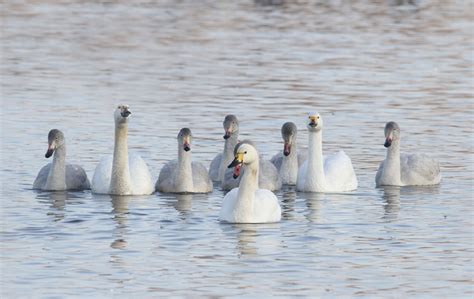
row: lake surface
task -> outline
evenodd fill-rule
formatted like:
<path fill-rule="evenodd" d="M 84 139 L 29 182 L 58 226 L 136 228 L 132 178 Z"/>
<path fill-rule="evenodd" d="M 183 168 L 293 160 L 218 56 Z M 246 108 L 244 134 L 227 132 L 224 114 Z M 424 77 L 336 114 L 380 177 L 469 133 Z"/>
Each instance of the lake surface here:
<path fill-rule="evenodd" d="M 473 10 L 471 1 L 418 1 L 417 6 L 397 5 L 384 1 L 287 1 L 282 5 L 267 5 L 262 1 L 132 1 L 42 1 L 1 3 L 1 115 L 2 149 L 0 229 L 0 298 L 119 297 L 149 298 L 202 296 L 253 297 L 281 296 L 402 298 L 411 297 L 467 298 L 473 296 L 473 170 Z M 176 156 L 176 135 L 181 127 L 191 127 L 194 137 L 193 160 L 208 163 L 223 147 L 222 119 L 230 112 L 239 116 L 241 137 L 255 140 L 262 155 L 268 159 L 283 148 L 279 130 L 284 121 L 294 121 L 300 129 L 298 141 L 302 151 L 307 145 L 306 112 L 319 111 L 325 120 L 323 151 L 328 154 L 342 148 L 352 159 L 359 182 L 359 190 L 345 194 L 298 193 L 289 187 L 276 193 L 284 210 L 281 223 L 260 225 L 235 225 L 218 223 L 218 215 L 224 193 L 217 188 L 209 195 L 171 195 L 157 193 L 149 196 L 129 197 L 98 196 L 87 192 L 38 192 L 30 189 L 38 171 L 46 162 L 47 132 L 54 127 L 65 131 L 68 162 L 82 164 L 90 178 L 100 158 L 113 152 L 113 110 L 118 103 L 129 103 L 131 111 L 129 149 L 142 155 L 156 179 L 163 164 Z M 396 120 L 402 129 L 402 152 L 425 152 L 439 159 L 444 179 L 438 187 L 375 188 L 375 171 L 385 154 L 383 129 L 386 121 Z"/>

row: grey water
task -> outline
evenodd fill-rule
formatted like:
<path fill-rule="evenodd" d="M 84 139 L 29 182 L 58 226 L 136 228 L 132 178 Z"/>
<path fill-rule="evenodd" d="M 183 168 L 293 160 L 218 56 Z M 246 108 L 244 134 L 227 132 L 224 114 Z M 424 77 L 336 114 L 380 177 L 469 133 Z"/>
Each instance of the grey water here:
<path fill-rule="evenodd" d="M 471 1 L 415 1 L 415 5 L 383 1 L 120 1 L 40 0 L 1 2 L 1 110 L 0 298 L 120 297 L 265 297 L 272 296 L 404 298 L 409 297 L 472 298 L 473 293 L 473 156 L 473 7 Z M 113 110 L 119 102 L 131 105 L 129 148 L 144 157 L 155 179 L 165 162 L 177 156 L 176 135 L 181 127 L 190 127 L 194 136 L 193 159 L 208 164 L 223 147 L 222 119 L 229 113 L 239 116 L 241 137 L 254 140 L 266 160 L 283 148 L 279 129 L 286 120 L 298 124 L 300 150 L 307 145 L 306 112 L 317 111 L 324 117 L 323 152 L 330 153 L 342 149 L 350 156 L 359 180 L 358 190 L 340 194 L 297 193 L 290 187 L 276 193 L 284 210 L 281 223 L 258 225 L 221 224 L 217 218 L 224 193 L 216 186 L 211 194 L 191 195 L 154 194 L 149 196 L 120 197 L 100 196 L 86 192 L 39 192 L 31 189 L 38 170 L 51 160 L 44 159 L 49 129 L 62 129 L 67 139 L 67 161 L 83 165 L 91 179 L 96 164 L 103 156 L 113 153 Z M 375 188 L 374 177 L 379 163 L 385 158 L 383 124 L 396 120 L 402 129 L 402 152 L 425 153 L 439 159 L 444 180 L 436 187 Z"/>

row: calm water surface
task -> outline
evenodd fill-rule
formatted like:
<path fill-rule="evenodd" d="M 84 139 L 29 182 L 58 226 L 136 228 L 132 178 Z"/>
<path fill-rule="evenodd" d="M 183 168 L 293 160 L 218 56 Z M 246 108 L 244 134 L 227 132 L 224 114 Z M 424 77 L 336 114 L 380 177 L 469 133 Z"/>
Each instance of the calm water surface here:
<path fill-rule="evenodd" d="M 419 1 L 418 7 L 397 6 L 385 1 L 288 1 L 283 5 L 269 5 L 248 1 L 183 1 L 135 2 L 59 1 L 47 0 L 28 3 L 9 1 L 0 5 L 2 14 L 1 51 L 2 196 L 0 213 L 1 297 L 104 297 L 227 296 L 266 297 L 270 295 L 325 297 L 473 297 L 473 289 L 473 55 L 473 10 L 471 1 Z M 210 195 L 156 195 L 137 197 L 98 196 L 87 192 L 37 192 L 30 189 L 40 167 L 49 161 L 44 158 L 48 130 L 59 127 L 67 136 L 68 161 L 82 164 L 90 176 L 101 157 L 113 151 L 113 109 L 118 102 L 131 105 L 129 148 L 143 156 L 156 179 L 163 164 L 176 156 L 176 135 L 181 127 L 192 127 L 194 138 L 193 159 L 208 163 L 223 147 L 222 117 L 234 112 L 241 120 L 241 138 L 253 138 L 266 159 L 282 149 L 279 130 L 283 122 L 293 120 L 300 127 L 299 146 L 305 148 L 307 137 L 304 122 L 308 111 L 318 111 L 325 117 L 324 152 L 329 153 L 342 148 L 351 157 L 359 180 L 359 190 L 346 194 L 305 194 L 286 189 L 277 193 L 284 212 L 281 223 L 262 225 L 232 225 L 219 223 L 217 218 L 224 193 L 217 188 Z M 444 179 L 439 187 L 375 189 L 374 176 L 379 162 L 385 157 L 383 127 L 388 120 L 396 120 L 402 128 L 402 147 L 405 152 L 427 152 L 440 160 Z"/>

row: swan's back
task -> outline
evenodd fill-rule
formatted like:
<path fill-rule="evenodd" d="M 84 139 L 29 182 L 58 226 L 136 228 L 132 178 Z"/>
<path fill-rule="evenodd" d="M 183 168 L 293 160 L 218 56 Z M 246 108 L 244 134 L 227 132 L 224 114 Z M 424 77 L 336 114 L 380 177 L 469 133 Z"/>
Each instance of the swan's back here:
<path fill-rule="evenodd" d="M 131 180 L 132 194 L 137 195 L 151 194 L 154 190 L 154 186 L 151 175 L 145 162 L 138 154 L 129 154 L 129 168 Z M 113 155 L 104 157 L 96 167 L 92 181 L 92 191 L 95 193 L 104 194 L 108 194 L 110 186 L 113 160 Z"/>
<path fill-rule="evenodd" d="M 438 161 L 426 155 L 422 154 L 400 154 L 400 162 L 401 180 L 404 185 L 432 185 L 440 183 L 441 177 L 439 163 Z"/>
<path fill-rule="evenodd" d="M 208 172 L 206 168 L 202 163 L 198 162 L 192 162 L 192 174 L 193 178 L 194 192 L 200 193 L 204 193 L 211 192 L 213 188 L 213 185 L 211 180 L 209 177 Z"/>
<path fill-rule="evenodd" d="M 282 152 L 280 152 L 276 154 L 271 158 L 270 162 L 274 164 L 278 171 L 279 170 L 280 170 L 284 156 Z M 298 160 L 298 167 L 301 167 L 306 160 L 306 154 L 301 152 L 298 152 L 297 156 Z"/>
<path fill-rule="evenodd" d="M 342 150 L 332 155 L 328 156 L 324 159 L 324 170 L 326 178 L 326 181 L 332 192 L 333 191 L 349 191 L 357 189 L 358 183 L 351 160 L 349 156 L 347 156 Z"/>
<path fill-rule="evenodd" d="M 175 172 L 177 168 L 178 163 L 178 159 L 176 159 L 166 163 L 162 168 L 161 170 L 157 181 L 155 187 L 156 190 L 162 192 L 173 192 L 175 186 L 174 182 Z"/>
<path fill-rule="evenodd" d="M 113 156 L 104 156 L 96 167 L 92 180 L 92 187 L 91 185 L 92 192 L 102 194 L 108 194 L 110 185 L 112 168 Z"/>
<path fill-rule="evenodd" d="M 234 223 L 266 223 L 277 222 L 281 220 L 281 208 L 279 204 L 278 199 L 273 192 L 265 189 L 257 189 L 255 193 L 254 204 L 252 211 L 240 211 L 235 209 L 238 197 L 239 188 L 234 188 L 224 197 L 219 217 L 219 220 Z"/>
<path fill-rule="evenodd" d="M 216 155 L 216 156 L 211 162 L 209 169 L 209 178 L 214 181 L 218 181 L 219 179 L 219 170 L 222 159 L 222 153 L 220 153 Z"/>
<path fill-rule="evenodd" d="M 135 154 L 131 154 L 129 157 L 129 166 L 131 178 L 132 189 L 132 193 L 137 195 L 144 194 L 150 194 L 154 192 L 154 187 L 153 180 L 146 163 L 139 155 Z"/>
<path fill-rule="evenodd" d="M 90 189 L 90 183 L 87 177 L 87 175 L 85 171 L 81 166 L 74 164 L 66 164 L 66 185 L 68 190 L 85 190 Z"/>
<path fill-rule="evenodd" d="M 274 164 L 269 161 L 264 160 L 260 160 L 259 166 L 260 170 L 259 177 L 259 187 L 263 189 L 267 189 L 273 191 L 281 189 L 282 185 L 282 181 L 277 169 Z"/>
<path fill-rule="evenodd" d="M 90 189 L 90 183 L 88 179 L 87 175 L 85 171 L 81 166 L 74 164 L 66 164 L 66 184 L 67 190 L 85 190 Z M 42 189 L 45 187 L 49 173 L 52 163 L 49 163 L 42 167 L 37 176 L 33 184 L 33 189 Z"/>

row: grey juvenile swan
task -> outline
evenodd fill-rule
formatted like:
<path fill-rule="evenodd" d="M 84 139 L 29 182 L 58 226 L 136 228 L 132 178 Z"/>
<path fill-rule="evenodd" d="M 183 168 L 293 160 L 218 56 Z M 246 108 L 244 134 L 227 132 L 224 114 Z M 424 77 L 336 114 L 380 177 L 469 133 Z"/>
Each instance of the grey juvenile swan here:
<path fill-rule="evenodd" d="M 209 178 L 207 169 L 202 163 L 196 162 L 192 162 L 191 151 L 191 143 L 192 137 L 191 130 L 187 128 L 182 128 L 177 136 L 178 142 L 178 159 L 166 163 L 160 172 L 160 174 L 155 186 L 157 191 L 171 193 L 207 193 L 212 191 L 213 187 L 212 181 Z"/>
<path fill-rule="evenodd" d="M 48 158 L 54 154 L 52 163 L 47 164 L 41 169 L 36 178 L 33 185 L 34 189 L 48 190 L 52 191 L 71 190 L 79 190 L 90 189 L 90 184 L 85 171 L 81 166 L 66 163 L 66 147 L 64 134 L 60 130 L 54 129 L 48 133 L 48 148 L 45 157 Z"/>
<path fill-rule="evenodd" d="M 397 123 L 393 122 L 388 122 L 385 127 L 384 133 L 386 139 L 384 145 L 387 148 L 386 159 L 382 161 L 376 174 L 375 180 L 377 186 L 391 185 L 396 186 L 421 185 L 432 185 L 439 184 L 441 180 L 441 175 L 438 161 L 423 154 L 400 154 L 400 129 Z"/>
<path fill-rule="evenodd" d="M 297 126 L 292 122 L 287 122 L 283 124 L 281 129 L 281 133 L 284 144 L 283 151 L 276 154 L 272 157 L 271 161 L 275 166 L 278 170 L 283 184 L 288 185 L 295 185 L 297 180 L 298 170 L 300 166 L 304 163 L 305 159 L 305 155 L 297 151 Z"/>

